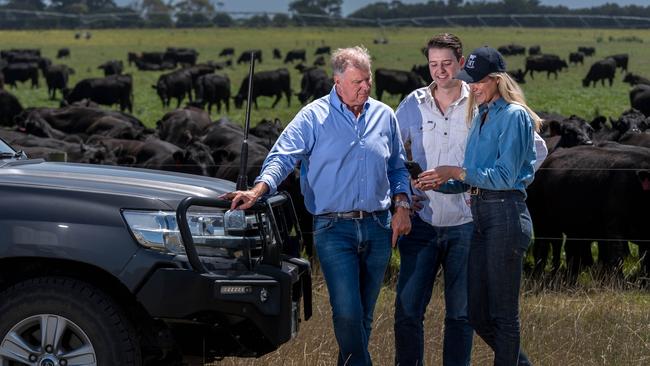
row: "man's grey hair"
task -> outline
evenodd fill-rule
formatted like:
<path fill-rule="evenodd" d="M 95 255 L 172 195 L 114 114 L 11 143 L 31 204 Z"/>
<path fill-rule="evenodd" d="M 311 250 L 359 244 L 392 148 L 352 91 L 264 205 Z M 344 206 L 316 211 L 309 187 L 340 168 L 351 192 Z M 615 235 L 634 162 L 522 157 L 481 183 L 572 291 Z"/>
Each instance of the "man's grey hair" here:
<path fill-rule="evenodd" d="M 331 63 L 334 76 L 335 75 L 340 75 L 344 73 L 347 68 L 351 66 L 358 69 L 370 72 L 371 70 L 371 57 L 367 49 L 363 46 L 354 46 L 356 47 L 340 48 L 334 51 L 331 58 Z"/>

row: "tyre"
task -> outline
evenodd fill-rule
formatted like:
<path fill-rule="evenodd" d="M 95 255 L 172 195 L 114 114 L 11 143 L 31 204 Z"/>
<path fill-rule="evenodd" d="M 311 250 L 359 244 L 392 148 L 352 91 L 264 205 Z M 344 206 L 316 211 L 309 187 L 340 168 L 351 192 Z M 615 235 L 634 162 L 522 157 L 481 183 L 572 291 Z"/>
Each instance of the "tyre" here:
<path fill-rule="evenodd" d="M 138 343 L 134 329 L 121 310 L 111 298 L 90 284 L 69 278 L 55 277 L 46 277 L 28 280 L 17 284 L 0 293 L 0 362 L 0 366 L 71 366 L 75 365 L 112 366 L 135 366 L 141 364 Z"/>

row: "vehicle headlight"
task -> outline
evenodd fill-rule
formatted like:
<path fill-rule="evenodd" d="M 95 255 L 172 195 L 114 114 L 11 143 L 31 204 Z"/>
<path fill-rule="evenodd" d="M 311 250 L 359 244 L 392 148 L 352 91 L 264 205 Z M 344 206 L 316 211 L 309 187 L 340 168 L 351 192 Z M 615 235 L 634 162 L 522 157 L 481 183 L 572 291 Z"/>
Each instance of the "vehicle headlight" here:
<path fill-rule="evenodd" d="M 121 213 L 138 243 L 148 248 L 180 254 L 186 254 L 176 220 L 176 215 L 174 211 L 149 211 L 125 210 Z M 187 212 L 187 220 L 194 243 L 200 255 L 225 255 L 232 256 L 232 252 L 238 250 L 245 237 L 228 235 L 224 227 L 224 211 L 213 211 L 207 212 Z M 253 215 L 247 215 L 246 220 L 248 228 L 256 228 L 257 218 Z"/>

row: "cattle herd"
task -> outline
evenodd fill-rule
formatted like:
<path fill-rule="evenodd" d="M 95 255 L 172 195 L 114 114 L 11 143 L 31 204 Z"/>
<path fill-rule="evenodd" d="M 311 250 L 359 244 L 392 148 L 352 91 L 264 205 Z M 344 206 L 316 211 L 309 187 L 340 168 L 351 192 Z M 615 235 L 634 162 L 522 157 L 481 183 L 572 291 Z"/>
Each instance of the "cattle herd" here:
<path fill-rule="evenodd" d="M 0 137 L 29 156 L 80 162 L 169 170 L 236 180 L 241 152 L 240 145 L 244 134 L 240 125 L 223 118 L 213 122 L 209 116 L 214 105 L 220 113 L 222 106 L 229 111 L 231 98 L 236 108 L 241 108 L 248 94 L 248 77 L 244 77 L 236 93 L 231 93 L 231 80 L 225 71 L 237 64 L 255 61 L 263 64 L 262 49 L 243 50 L 235 59 L 235 48 L 227 47 L 217 56 L 226 60 L 197 63 L 199 52 L 188 48 L 169 48 L 163 52 L 128 52 L 128 65 L 143 71 L 164 71 L 152 87 L 166 108 L 175 100 L 175 109 L 163 115 L 152 129 L 133 116 L 133 80 L 131 74 L 125 74 L 122 60 L 108 60 L 97 66 L 104 76 L 82 79 L 69 89 L 68 78 L 76 71 L 63 64 L 54 64 L 37 49 L 15 49 L 0 51 Z M 628 54 L 617 54 L 594 62 L 582 82 L 584 86 L 611 83 L 618 68 L 626 73 L 623 81 L 631 84 L 630 109 L 616 119 L 600 117 L 588 122 L 576 116 L 563 116 L 540 113 L 545 119 L 543 134 L 550 153 L 528 190 L 528 202 L 537 238 L 533 250 L 535 261 L 534 273 L 542 274 L 549 265 L 556 271 L 560 268 L 560 254 L 565 236 L 566 272 L 574 275 L 593 264 L 590 247 L 595 240 L 599 245 L 599 263 L 610 269 L 617 269 L 628 254 L 628 239 L 639 245 L 643 272 L 650 274 L 650 225 L 647 214 L 650 204 L 650 79 L 627 72 Z M 312 64 L 308 66 L 306 49 L 271 52 L 273 57 L 288 66 L 254 73 L 252 103 L 257 108 L 257 97 L 275 97 L 272 108 L 284 97 L 290 106 L 292 93 L 288 64 L 302 75 L 298 100 L 304 104 L 329 92 L 334 82 L 323 67 L 331 48 L 323 45 L 314 51 Z M 410 71 L 379 68 L 375 70 L 376 97 L 381 100 L 384 92 L 404 97 L 413 90 L 431 82 L 427 64 L 413 66 Z M 249 140 L 249 169 L 246 173 L 250 181 L 256 176 L 267 153 L 282 129 L 281 121 L 262 120 L 252 131 Z M 533 79 L 535 72 L 546 72 L 547 78 L 569 68 L 566 60 L 556 55 L 543 53 L 540 45 L 529 46 L 524 69 L 508 71 L 521 83 L 528 74 Z M 46 80 L 49 98 L 56 99 L 59 90 L 61 101 L 60 108 L 25 108 L 4 86 L 16 87 L 18 82 L 29 82 L 30 87 L 38 88 L 41 73 Z M 297 203 L 303 227 L 308 232 L 312 222 L 303 206 L 296 175 L 292 175 L 285 184 Z M 584 63 L 585 58 L 595 56 L 594 47 L 581 47 L 567 56 L 570 64 Z M 526 47 L 512 44 L 498 48 L 505 55 L 526 55 Z M 74 58 L 69 49 L 59 49 L 57 59 Z M 98 105 L 118 105 L 120 111 L 102 108 Z M 190 103 L 180 109 L 186 97 Z M 547 264 L 551 252 L 554 260 Z"/>

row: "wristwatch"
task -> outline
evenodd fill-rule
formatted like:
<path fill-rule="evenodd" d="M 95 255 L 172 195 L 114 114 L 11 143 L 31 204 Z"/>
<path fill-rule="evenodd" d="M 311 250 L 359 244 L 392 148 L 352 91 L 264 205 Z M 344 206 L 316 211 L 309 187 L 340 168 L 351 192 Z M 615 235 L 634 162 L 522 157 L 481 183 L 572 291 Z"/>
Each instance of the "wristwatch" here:
<path fill-rule="evenodd" d="M 405 208 L 409 210 L 410 210 L 411 206 L 409 202 L 406 200 L 400 200 L 398 201 L 394 201 L 394 204 L 395 208 L 400 207 Z"/>
<path fill-rule="evenodd" d="M 461 172 L 459 174 L 459 180 L 461 181 L 465 181 L 467 173 L 465 168 L 462 168 Z"/>

